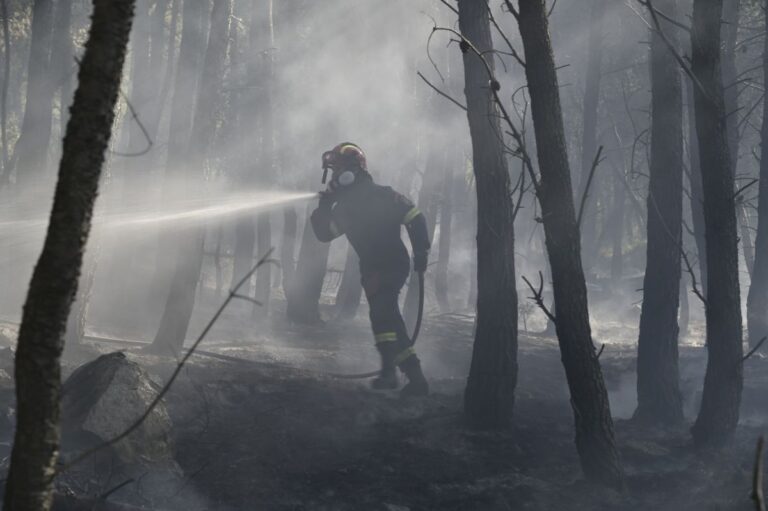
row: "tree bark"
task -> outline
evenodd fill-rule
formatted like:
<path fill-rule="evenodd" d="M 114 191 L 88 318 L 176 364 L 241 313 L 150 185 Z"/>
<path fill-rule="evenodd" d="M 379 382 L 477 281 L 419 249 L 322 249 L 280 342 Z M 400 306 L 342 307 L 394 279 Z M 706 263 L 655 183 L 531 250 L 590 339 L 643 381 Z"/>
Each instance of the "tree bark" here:
<path fill-rule="evenodd" d="M 683 151 L 682 86 L 679 66 L 666 43 L 672 44 L 677 52 L 679 47 L 676 26 L 662 21 L 667 43 L 655 29 L 651 35 L 651 146 L 649 188 L 647 202 L 647 257 L 639 331 L 637 369 L 637 384 L 638 406 L 634 414 L 636 420 L 654 424 L 678 424 L 683 421 L 682 398 L 679 387 L 678 346 L 679 325 L 678 318 L 681 272 Z M 675 20 L 678 14 L 676 0 L 656 1 L 654 6 Z"/>
<path fill-rule="evenodd" d="M 439 308 L 442 312 L 446 312 L 450 310 L 448 294 L 448 271 L 450 256 L 453 207 L 453 202 L 455 194 L 454 171 L 453 164 L 449 162 L 444 171 L 441 201 L 440 206 L 440 234 L 438 242 L 438 258 L 435 271 L 435 293 Z"/>
<path fill-rule="evenodd" d="M 687 84 L 689 161 L 690 167 L 688 176 L 690 185 L 690 202 L 692 222 L 692 229 L 697 250 L 699 273 L 699 282 L 701 293 L 706 297 L 707 291 L 707 274 L 706 237 L 704 215 L 704 197 L 699 152 L 698 136 L 696 132 L 696 116 L 694 102 L 693 82 L 689 79 L 685 80 Z"/>
<path fill-rule="evenodd" d="M 598 114 L 602 69 L 603 43 L 603 22 L 607 8 L 609 4 L 608 0 L 592 0 L 589 33 L 587 63 L 582 116 L 582 143 L 581 166 L 578 201 L 587 193 L 587 184 L 597 149 L 597 134 Z M 582 240 L 584 264 L 588 269 L 592 267 L 593 260 L 597 253 L 597 225 L 596 216 L 598 195 L 594 179 L 591 188 L 584 202 L 582 229 Z"/>
<path fill-rule="evenodd" d="M 17 183 L 24 184 L 34 183 L 44 176 L 48 160 L 48 153 L 52 124 L 52 107 L 54 91 L 50 66 L 51 62 L 51 46 L 53 27 L 53 0 L 35 0 L 33 4 L 30 49 L 27 82 L 26 100 L 20 136 L 14 149 L 14 157 Z"/>
<path fill-rule="evenodd" d="M 16 360 L 17 425 L 4 498 L 4 509 L 8 511 L 37 511 L 51 509 L 53 489 L 53 478 L 59 445 L 59 401 L 61 386 L 60 359 L 68 314 L 75 294 L 106 149 L 109 141 L 122 70 L 133 14 L 133 0 L 94 0 L 91 30 L 78 76 L 79 82 L 63 146 L 63 151 L 47 235 L 31 280 L 20 327 Z"/>
<path fill-rule="evenodd" d="M 228 47 L 229 25 L 232 8 L 232 0 L 214 0 L 211 16 L 211 27 L 195 104 L 192 136 L 188 143 L 188 171 L 192 171 L 188 179 L 193 182 L 202 182 L 205 162 L 210 150 L 216 131 L 216 110 L 221 90 L 221 80 Z M 156 352 L 178 355 L 182 349 L 194 307 L 197 286 L 203 259 L 205 229 L 204 225 L 194 225 L 186 228 L 179 238 L 177 264 L 172 276 L 171 287 L 157 334 L 150 349 Z"/>
<path fill-rule="evenodd" d="M 737 425 L 743 383 L 742 358 L 743 353 L 738 267 L 738 243 L 734 191 L 734 178 L 727 137 L 726 115 L 721 76 L 720 28 L 723 0 L 694 0 L 692 33 L 692 71 L 700 84 L 694 88 L 697 129 L 703 187 L 708 269 L 708 284 L 706 314 L 706 334 L 708 358 L 700 411 L 692 430 L 694 442 L 697 446 L 720 446 L 731 438 Z"/>
<path fill-rule="evenodd" d="M 747 298 L 747 316 L 749 344 L 754 347 L 763 337 L 768 335 L 768 102 L 763 102 L 763 122 L 761 132 L 761 155 L 758 187 L 757 232 L 755 240 L 756 253 L 753 274 Z M 764 78 L 768 84 L 768 38 L 766 36 L 763 57 L 763 68 Z M 766 35 L 768 35 L 768 18 L 765 27 Z"/>
<path fill-rule="evenodd" d="M 556 329 L 570 392 L 575 421 L 576 445 L 582 468 L 587 478 L 615 487 L 623 485 L 623 477 L 615 444 L 613 426 L 606 389 L 590 330 L 586 285 L 581 261 L 580 236 L 576 219 L 554 58 L 549 37 L 545 0 L 520 0 L 518 22 L 524 48 L 527 80 L 541 176 L 538 197 L 541 207 L 548 254 L 551 267 L 556 311 Z"/>
<path fill-rule="evenodd" d="M 511 421 L 517 380 L 518 317 L 514 250 L 513 207 L 508 173 L 497 109 L 489 85 L 492 81 L 480 56 L 466 50 L 463 55 L 467 113 L 472 143 L 472 158 L 477 194 L 477 318 L 471 365 L 464 397 L 464 415 L 471 425 L 484 428 L 505 426 Z M 459 27 L 462 34 L 482 54 L 493 49 L 487 0 L 458 0 Z M 487 59 L 488 68 L 494 69 L 493 59 Z"/>

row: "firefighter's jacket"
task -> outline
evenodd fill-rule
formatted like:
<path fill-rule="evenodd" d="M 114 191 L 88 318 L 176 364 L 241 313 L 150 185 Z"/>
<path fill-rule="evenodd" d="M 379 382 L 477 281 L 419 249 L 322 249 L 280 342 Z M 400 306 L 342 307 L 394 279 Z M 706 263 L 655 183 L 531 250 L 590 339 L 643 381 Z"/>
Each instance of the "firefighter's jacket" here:
<path fill-rule="evenodd" d="M 320 241 L 328 242 L 344 233 L 359 256 L 361 274 L 392 271 L 399 273 L 403 271 L 407 273 L 409 266 L 408 252 L 401 238 L 401 225 L 405 225 L 408 231 L 415 257 L 425 257 L 430 245 L 425 218 L 410 200 L 389 187 L 375 184 L 368 175 L 362 175 L 355 183 L 344 189 L 334 193 L 335 202 L 327 201 L 312 212 L 311 221 L 315 234 Z"/>

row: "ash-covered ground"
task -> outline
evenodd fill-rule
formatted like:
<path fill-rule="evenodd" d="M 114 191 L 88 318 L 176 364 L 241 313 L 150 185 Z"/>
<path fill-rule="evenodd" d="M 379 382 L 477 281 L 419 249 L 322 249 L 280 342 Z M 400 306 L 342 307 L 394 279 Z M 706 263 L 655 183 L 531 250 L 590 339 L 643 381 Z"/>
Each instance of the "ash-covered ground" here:
<path fill-rule="evenodd" d="M 173 423 L 172 448 L 182 474 L 170 481 L 151 476 L 152 468 L 127 482 L 103 472 L 72 471 L 58 478 L 58 491 L 84 497 L 108 496 L 108 500 L 145 508 L 192 511 L 257 509 L 274 510 L 650 510 L 753 510 L 750 495 L 756 440 L 765 429 L 768 360 L 758 354 L 746 361 L 742 424 L 733 445 L 718 452 L 694 452 L 686 426 L 678 430 L 648 430 L 629 421 L 634 407 L 635 330 L 618 321 L 596 321 L 595 342 L 607 344 L 600 359 L 611 396 L 618 443 L 627 477 L 627 492 L 620 493 L 584 482 L 573 443 L 572 413 L 556 340 L 542 335 L 521 334 L 514 426 L 504 432 L 471 431 L 462 422 L 463 389 L 471 355 L 473 319 L 468 314 L 427 315 L 417 346 L 433 391 L 427 399 L 401 401 L 396 394 L 371 391 L 366 380 L 338 379 L 328 373 L 350 374 L 377 369 L 377 359 L 365 318 L 313 327 L 289 325 L 273 318 L 267 326 L 253 327 L 244 308 L 236 306 L 229 310 L 200 349 L 234 358 L 228 361 L 199 355 L 192 358 L 164 400 Z M 692 333 L 680 347 L 681 381 L 689 423 L 695 416 L 706 357 L 700 338 L 702 325 L 693 323 Z M 138 362 L 161 384 L 169 375 L 176 361 L 142 354 L 138 345 L 89 341 L 82 349 L 68 350 L 65 376 L 85 359 L 119 349 Z M 2 446 L 8 453 L 13 414 L 3 427 Z M 13 406 L 10 381 L 1 395 L 6 409 Z M 6 349 L 2 367 L 11 372 L 9 353 Z M 120 332 L 92 332 L 103 337 L 120 337 Z M 6 337 L 14 337 L 11 324 L 4 329 Z M 284 316 L 276 309 L 272 318 Z"/>

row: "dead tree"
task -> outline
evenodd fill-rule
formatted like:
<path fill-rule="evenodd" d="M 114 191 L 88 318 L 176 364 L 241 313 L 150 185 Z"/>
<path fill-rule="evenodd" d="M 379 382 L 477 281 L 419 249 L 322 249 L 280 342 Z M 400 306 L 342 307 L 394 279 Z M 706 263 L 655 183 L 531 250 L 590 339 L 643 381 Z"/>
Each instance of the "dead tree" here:
<path fill-rule="evenodd" d="M 17 183 L 29 183 L 39 180 L 43 175 L 48 162 L 47 158 L 52 126 L 52 111 L 54 90 L 50 66 L 51 62 L 51 45 L 53 29 L 53 0 L 35 0 L 32 6 L 32 19 L 30 49 L 27 80 L 26 100 L 20 135 L 14 149 L 13 166 L 17 174 Z"/>
<path fill-rule="evenodd" d="M 598 145 L 597 137 L 598 111 L 601 84 L 603 51 L 603 22 L 610 2 L 606 0 L 592 0 L 587 55 L 584 95 L 582 114 L 582 141 L 581 170 L 579 182 L 579 197 L 584 197 L 584 214 L 586 219 L 582 224 L 582 244 L 585 249 L 583 256 L 587 268 L 591 268 L 594 258 L 597 253 L 597 222 L 594 216 L 597 210 L 597 199 L 598 195 L 594 187 L 589 192 L 588 184 L 593 162 Z"/>
<path fill-rule="evenodd" d="M 755 256 L 753 273 L 747 299 L 747 315 L 748 337 L 751 346 L 755 346 L 764 336 L 768 335 L 768 102 L 763 101 L 763 122 L 761 132 L 761 146 L 763 153 L 760 160 L 759 189 L 758 193 L 757 230 L 755 241 Z M 766 37 L 763 53 L 763 71 L 765 83 L 768 83 L 768 37 Z M 766 19 L 765 30 L 768 36 L 768 19 Z"/>
<path fill-rule="evenodd" d="M 192 182 L 202 182 L 205 162 L 212 144 L 216 130 L 216 114 L 217 100 L 221 92 L 221 79 L 228 46 L 229 25 L 232 8 L 232 0 L 215 0 L 211 14 L 211 27 L 195 105 L 192 135 L 188 143 L 187 160 L 188 170 L 194 172 L 187 178 Z M 203 244 L 205 233 L 205 227 L 201 225 L 187 226 L 179 238 L 177 264 L 172 277 L 170 289 L 159 328 L 150 350 L 161 353 L 169 353 L 176 355 L 181 351 L 195 304 L 195 293 L 200 275 L 203 257 Z"/>
<path fill-rule="evenodd" d="M 699 151 L 698 136 L 696 132 L 696 124 L 693 85 L 691 78 L 686 76 L 687 109 L 688 117 L 688 138 L 689 168 L 688 175 L 690 187 L 690 203 L 693 235 L 697 251 L 701 292 L 706 296 L 707 288 L 706 232 L 705 232 L 703 187 L 699 157 Z"/>
<path fill-rule="evenodd" d="M 518 13 L 510 1 L 505 2 L 517 19 L 524 48 L 526 73 L 541 177 L 536 190 L 541 207 L 547 250 L 551 267 L 556 313 L 556 328 L 574 413 L 577 449 L 584 472 L 588 478 L 614 487 L 622 485 L 623 477 L 615 444 L 613 426 L 607 394 L 596 351 L 591 338 L 586 286 L 581 260 L 580 237 L 574 205 L 555 65 L 549 34 L 547 11 L 544 0 L 520 0 Z"/>
<path fill-rule="evenodd" d="M 651 33 L 651 144 L 649 188 L 647 202 L 647 260 L 643 286 L 643 298 L 639 329 L 637 369 L 637 384 L 638 406 L 633 417 L 639 420 L 652 423 L 677 424 L 683 421 L 682 398 L 679 388 L 678 341 L 679 330 L 678 317 L 681 274 L 683 169 L 682 85 L 679 66 L 667 45 L 671 45 L 678 52 L 677 27 L 661 19 L 659 28 Z M 678 17 L 677 0 L 656 1 L 653 6 L 673 18 Z M 663 37 L 658 30 L 664 30 Z"/>
<path fill-rule="evenodd" d="M 9 511 L 37 511 L 51 509 L 54 471 L 59 449 L 59 401 L 61 385 L 60 359 L 68 313 L 75 294 L 105 153 L 110 136 L 125 54 L 132 21 L 134 0 L 95 0 L 90 33 L 78 75 L 79 81 L 63 145 L 63 151 L 48 229 L 42 252 L 35 267 L 24 307 L 16 357 L 17 427 L 5 489 L 4 508 Z"/>
<path fill-rule="evenodd" d="M 438 245 L 438 258 L 435 271 L 435 293 L 438 305 L 443 313 L 449 311 L 448 288 L 448 270 L 450 255 L 452 227 L 453 207 L 453 202 L 455 194 L 454 171 L 453 163 L 447 165 L 444 171 L 440 209 L 440 227 Z"/>
<path fill-rule="evenodd" d="M 514 403 L 514 393 L 517 381 L 518 315 L 514 255 L 513 205 L 498 113 L 492 90 L 496 83 L 489 74 L 493 69 L 493 59 L 481 56 L 493 51 L 488 0 L 458 0 L 459 29 L 466 41 L 462 43 L 467 113 L 472 144 L 472 158 L 477 194 L 477 316 L 472 358 L 464 400 L 464 414 L 470 424 L 479 427 L 496 427 L 505 425 L 511 420 Z M 466 40 L 472 43 L 477 52 L 467 50 Z"/>
<path fill-rule="evenodd" d="M 694 0 L 691 37 L 692 43 L 692 58 L 691 71 L 695 81 L 694 89 L 696 121 L 703 188 L 707 262 L 706 331 L 708 358 L 700 411 L 692 430 L 694 443 L 699 446 L 719 446 L 729 440 L 737 426 L 743 381 L 742 359 L 743 351 L 738 266 L 738 240 L 735 207 L 734 178 L 727 137 L 725 105 L 721 75 L 720 28 L 724 0 Z"/>

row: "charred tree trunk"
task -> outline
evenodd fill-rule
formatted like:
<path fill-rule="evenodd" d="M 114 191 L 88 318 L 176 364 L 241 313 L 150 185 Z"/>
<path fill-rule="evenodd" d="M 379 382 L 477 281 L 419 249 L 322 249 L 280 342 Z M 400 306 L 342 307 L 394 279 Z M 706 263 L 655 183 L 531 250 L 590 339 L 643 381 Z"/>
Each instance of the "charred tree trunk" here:
<path fill-rule="evenodd" d="M 455 194 L 455 188 L 453 174 L 453 163 L 451 162 L 445 168 L 443 179 L 442 193 L 440 207 L 440 234 L 438 244 L 438 258 L 435 271 L 435 293 L 439 308 L 443 312 L 447 312 L 450 308 L 448 295 L 448 270 L 450 255 L 453 206 L 453 201 Z"/>
<path fill-rule="evenodd" d="M 587 64 L 582 116 L 582 139 L 581 170 L 579 182 L 579 200 L 588 192 L 584 205 L 582 228 L 582 245 L 584 249 L 584 262 L 588 270 L 592 266 L 593 260 L 597 253 L 597 222 L 595 217 L 597 209 L 598 194 L 593 180 L 591 191 L 587 192 L 587 183 L 597 149 L 597 131 L 603 47 L 603 21 L 609 2 L 605 0 L 592 0 L 589 33 Z"/>
<path fill-rule="evenodd" d="M 508 424 L 512 417 L 517 379 L 518 305 L 516 287 L 513 218 L 513 205 L 498 113 L 490 88 L 491 80 L 481 57 L 470 51 L 465 51 L 463 56 L 467 112 L 473 153 L 472 157 L 477 193 L 477 319 L 470 372 L 464 397 L 464 414 L 470 424 L 479 427 L 498 427 Z M 458 0 L 459 27 L 463 36 L 470 41 L 481 54 L 493 50 L 487 0 Z M 493 70 L 493 59 L 487 59 L 488 68 Z"/>
<path fill-rule="evenodd" d="M 359 265 L 359 258 L 351 244 L 348 247 L 344 271 L 340 285 L 337 294 L 335 304 L 336 314 L 338 319 L 346 320 L 354 318 L 360 303 L 362 295 L 362 290 L 361 277 Z"/>
<path fill-rule="evenodd" d="M 193 174 L 186 179 L 192 182 L 202 182 L 205 162 L 211 147 L 216 130 L 216 110 L 221 90 L 221 79 L 228 46 L 229 25 L 232 8 L 232 0 L 214 0 L 211 16 L 210 32 L 203 65 L 203 70 L 195 104 L 192 135 L 188 143 L 188 169 Z M 181 351 L 195 304 L 195 298 L 203 257 L 205 227 L 201 225 L 188 226 L 179 238 L 176 267 L 174 270 L 171 285 L 160 326 L 150 349 L 155 352 L 177 354 Z"/>
<path fill-rule="evenodd" d="M 298 220 L 295 207 L 291 206 L 286 206 L 283 212 L 283 227 L 282 242 L 280 254 L 282 282 L 282 287 L 285 298 L 288 294 L 288 290 L 295 275 L 296 266 L 295 255 L 295 249 L 298 225 Z"/>
<path fill-rule="evenodd" d="M 688 126 L 689 158 L 690 205 L 691 209 L 692 225 L 697 252 L 701 291 L 705 297 L 707 293 L 707 268 L 706 237 L 704 215 L 704 201 L 702 177 L 699 156 L 699 147 L 698 136 L 696 132 L 696 116 L 694 102 L 694 86 L 691 80 L 687 78 Z"/>
<path fill-rule="evenodd" d="M 261 0 L 260 5 L 262 12 L 261 16 L 265 23 L 259 30 L 268 37 L 262 37 L 263 47 L 257 48 L 263 59 L 258 75 L 263 78 L 261 103 L 262 113 L 262 136 L 261 155 L 258 161 L 264 162 L 261 166 L 264 175 L 260 176 L 263 183 L 271 186 L 274 182 L 275 134 L 273 119 L 273 111 L 275 36 L 274 11 L 273 0 Z M 264 305 L 258 309 L 254 309 L 255 313 L 259 311 L 265 314 L 268 312 L 271 291 L 272 265 L 264 264 L 256 271 L 255 298 Z M 258 213 L 256 224 L 258 252 L 265 253 L 272 246 L 271 214 L 267 211 Z M 257 28 L 252 25 L 251 30 Z"/>
<path fill-rule="evenodd" d="M 21 127 L 21 133 L 14 149 L 14 165 L 17 175 L 17 183 L 28 184 L 37 181 L 44 175 L 48 160 L 48 153 L 52 124 L 52 107 L 54 90 L 50 66 L 53 25 L 53 0 L 35 0 L 32 7 L 32 23 L 25 109 Z"/>
<path fill-rule="evenodd" d="M 580 237 L 576 219 L 554 58 L 549 37 L 547 13 L 544 0 L 520 0 L 518 22 L 524 47 L 526 70 L 541 178 L 538 193 L 551 268 L 556 309 L 556 329 L 570 392 L 575 421 L 576 445 L 584 473 L 588 478 L 614 487 L 622 485 L 623 475 L 619 463 L 607 393 L 597 355 L 591 336 L 585 279 L 581 262 Z"/>
<path fill-rule="evenodd" d="M 768 102 L 763 102 L 763 122 L 761 132 L 761 152 L 757 218 L 757 232 L 755 240 L 756 255 L 754 265 L 754 270 L 747 298 L 747 310 L 748 336 L 750 345 L 755 346 L 763 337 L 768 335 Z M 768 38 L 766 36 L 763 57 L 763 68 L 764 78 L 768 84 Z M 768 19 L 766 19 L 765 31 L 768 36 Z"/>
<path fill-rule="evenodd" d="M 311 228 L 308 209 L 297 263 L 295 277 L 290 285 L 290 291 L 287 297 L 287 316 L 289 321 L 302 324 L 316 324 L 322 322 L 319 307 L 319 302 L 326 272 L 330 246 L 332 244 L 318 241 Z"/>
<path fill-rule="evenodd" d="M 122 70 L 133 14 L 133 0 L 95 0 L 90 33 L 78 75 L 79 83 L 66 133 L 50 221 L 42 252 L 34 270 L 23 311 L 15 363 L 17 406 L 17 424 L 9 472 L 6 482 L 3 508 L 8 511 L 38 511 L 51 509 L 53 490 L 53 477 L 59 449 L 59 401 L 61 385 L 60 357 L 63 346 L 63 337 L 71 304 L 76 292 L 77 284 L 105 153 L 110 136 Z"/>
<path fill-rule="evenodd" d="M 692 33 L 692 71 L 698 82 L 694 89 L 697 127 L 703 188 L 708 270 L 708 284 L 706 314 L 706 335 L 708 358 L 700 411 L 692 430 L 694 442 L 697 446 L 720 446 L 732 437 L 737 424 L 743 383 L 742 358 L 743 352 L 738 267 L 738 242 L 734 192 L 734 178 L 727 137 L 726 114 L 721 77 L 720 28 L 723 0 L 694 0 Z"/>
<path fill-rule="evenodd" d="M 722 50 L 722 77 L 726 117 L 726 125 L 732 172 L 734 176 L 738 176 L 738 170 L 740 138 L 738 130 L 740 114 L 738 98 L 739 94 L 738 79 L 738 73 L 736 65 L 736 48 L 738 31 L 739 15 L 741 0 L 723 0 L 723 22 L 721 27 L 723 43 Z M 737 220 L 745 265 L 750 276 L 752 275 L 755 253 L 750 226 L 749 213 L 743 201 L 737 198 L 736 204 Z"/>
<path fill-rule="evenodd" d="M 651 35 L 651 146 L 649 188 L 647 202 L 647 260 L 643 288 L 643 298 L 639 329 L 637 372 L 637 386 L 638 406 L 633 417 L 639 421 L 656 424 L 678 424 L 683 421 L 682 398 L 679 387 L 678 348 L 678 315 L 681 273 L 683 170 L 682 86 L 679 66 L 667 45 L 656 30 Z M 657 1 L 655 7 L 674 19 L 678 14 L 675 0 Z M 676 27 L 666 22 L 662 27 L 668 41 L 677 51 L 678 43 Z"/>

